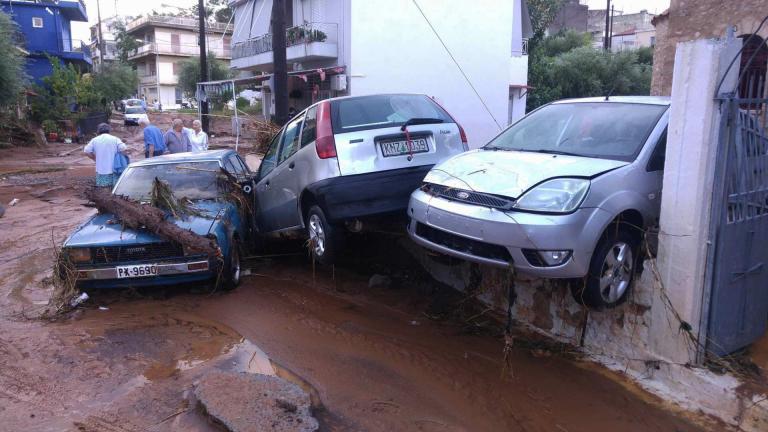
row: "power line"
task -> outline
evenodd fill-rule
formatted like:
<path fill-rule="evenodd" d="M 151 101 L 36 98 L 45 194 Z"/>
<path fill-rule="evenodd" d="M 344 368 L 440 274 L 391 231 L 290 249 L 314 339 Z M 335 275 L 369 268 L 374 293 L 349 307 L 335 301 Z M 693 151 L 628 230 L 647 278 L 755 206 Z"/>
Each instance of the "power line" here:
<path fill-rule="evenodd" d="M 416 1 L 417 0 L 412 0 L 413 3 L 419 11 L 447 53 L 461 73 L 468 84 L 472 89 L 485 109 L 499 129 L 500 131 L 502 127 L 489 108 L 482 97 L 474 86 L 471 81 L 449 49 L 423 11 Z"/>

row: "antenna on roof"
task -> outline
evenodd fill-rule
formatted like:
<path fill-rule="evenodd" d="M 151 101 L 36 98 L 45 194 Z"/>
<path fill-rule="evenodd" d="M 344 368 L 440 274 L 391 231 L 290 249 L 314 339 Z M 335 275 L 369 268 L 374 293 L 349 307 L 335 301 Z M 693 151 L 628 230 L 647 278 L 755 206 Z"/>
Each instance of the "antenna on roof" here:
<path fill-rule="evenodd" d="M 611 97 L 616 88 L 618 80 L 615 80 L 612 87 L 605 96 L 604 102 L 605 101 L 609 101 L 610 95 Z"/>

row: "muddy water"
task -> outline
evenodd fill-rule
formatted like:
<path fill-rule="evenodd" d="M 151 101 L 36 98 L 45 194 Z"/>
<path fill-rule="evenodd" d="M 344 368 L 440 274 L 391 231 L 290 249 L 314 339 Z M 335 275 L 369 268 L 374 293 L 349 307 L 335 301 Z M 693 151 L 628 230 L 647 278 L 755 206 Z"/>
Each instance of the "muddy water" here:
<path fill-rule="evenodd" d="M 363 271 L 341 266 L 333 273 L 319 267 L 313 277 L 311 266 L 301 259 L 258 264 L 240 288 L 224 295 L 193 294 L 186 288 L 138 294 L 131 292 L 94 293 L 86 309 L 53 323 L 32 319 L 52 291 L 45 281 L 50 272 L 53 243 L 60 243 L 68 232 L 92 213 L 78 196 L 82 186 L 72 178 L 90 176 L 92 167 L 78 155 L 65 157 L 29 152 L 35 158 L 70 167 L 67 171 L 43 172 L 0 180 L 0 200 L 15 197 L 22 199 L 0 221 L 0 431 L 141 431 L 206 431 L 215 430 L 196 410 L 192 391 L 195 380 L 212 369 L 273 373 L 296 382 L 312 394 L 323 430 L 410 431 L 692 431 L 696 428 L 659 407 L 652 398 L 639 396 L 608 377 L 560 356 L 535 356 L 520 344 L 511 351 L 509 373 L 503 373 L 502 343 L 497 336 L 469 333 L 461 321 L 432 321 L 423 313 L 431 298 L 430 290 L 415 283 L 372 290 L 366 284 L 377 263 L 360 264 Z M 11 169 L 19 165 L 0 155 L 0 164 Z"/>

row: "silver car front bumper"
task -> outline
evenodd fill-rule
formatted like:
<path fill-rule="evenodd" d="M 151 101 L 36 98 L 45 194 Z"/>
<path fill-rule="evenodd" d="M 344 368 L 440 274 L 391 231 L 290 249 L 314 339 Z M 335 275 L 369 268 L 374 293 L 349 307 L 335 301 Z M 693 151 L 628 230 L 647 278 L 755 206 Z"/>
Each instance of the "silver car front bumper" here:
<path fill-rule="evenodd" d="M 519 212 L 510 212 L 448 200 L 430 195 L 417 189 L 411 196 L 408 208 L 410 220 L 408 230 L 410 236 L 417 244 L 440 253 L 470 261 L 505 268 L 511 264 L 518 270 L 531 275 L 550 278 L 578 278 L 587 275 L 591 256 L 605 226 L 610 223 L 611 217 L 609 213 L 597 208 L 580 209 L 571 214 L 559 215 L 548 215 Z M 562 264 L 550 267 L 532 264 L 524 253 L 523 249 L 537 251 L 571 251 L 570 257 Z M 508 252 L 508 260 L 499 258 L 500 247 Z M 462 250 L 454 245 L 468 243 L 472 246 Z M 424 235 L 425 231 L 438 234 L 439 240 L 432 236 Z M 484 256 L 469 250 L 485 250 Z"/>

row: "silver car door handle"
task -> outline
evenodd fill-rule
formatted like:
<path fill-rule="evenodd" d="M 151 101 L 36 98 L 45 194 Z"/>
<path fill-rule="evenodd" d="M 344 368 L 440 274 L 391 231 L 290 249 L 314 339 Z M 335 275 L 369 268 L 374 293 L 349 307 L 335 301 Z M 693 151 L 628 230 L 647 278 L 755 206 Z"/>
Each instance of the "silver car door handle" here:
<path fill-rule="evenodd" d="M 288 167 L 290 171 L 291 170 L 294 169 L 295 165 L 295 162 L 291 162 Z"/>

